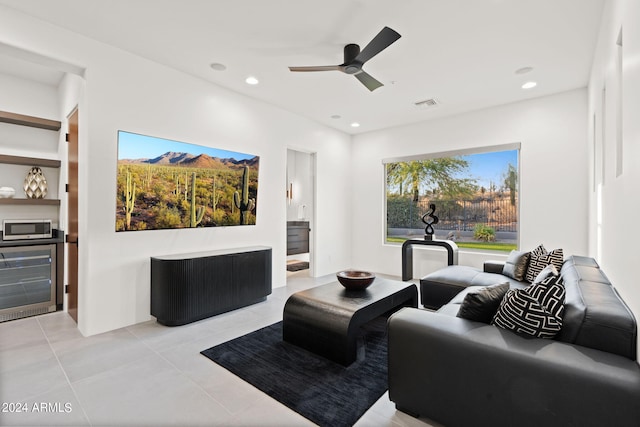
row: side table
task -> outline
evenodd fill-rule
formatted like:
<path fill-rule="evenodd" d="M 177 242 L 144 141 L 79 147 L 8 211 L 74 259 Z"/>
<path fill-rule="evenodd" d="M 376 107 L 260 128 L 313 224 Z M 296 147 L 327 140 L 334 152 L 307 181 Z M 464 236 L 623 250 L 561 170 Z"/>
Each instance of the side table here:
<path fill-rule="evenodd" d="M 412 279 L 413 273 L 413 245 L 437 246 L 444 247 L 447 251 L 447 259 L 448 265 L 458 265 L 458 247 L 453 241 L 447 240 L 436 240 L 438 239 L 431 240 L 409 239 L 404 242 L 402 246 L 402 280 L 405 281 Z"/>

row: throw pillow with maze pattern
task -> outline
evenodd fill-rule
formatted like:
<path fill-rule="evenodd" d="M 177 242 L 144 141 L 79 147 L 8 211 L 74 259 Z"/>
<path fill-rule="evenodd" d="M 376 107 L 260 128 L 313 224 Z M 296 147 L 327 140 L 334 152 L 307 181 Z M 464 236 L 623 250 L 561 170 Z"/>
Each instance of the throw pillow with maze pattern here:
<path fill-rule="evenodd" d="M 550 276 L 541 282 L 530 286 L 524 289 L 513 289 L 508 291 L 504 297 L 491 323 L 503 329 L 540 338 L 553 338 L 561 330 L 565 296 L 565 290 L 560 276 Z"/>
<path fill-rule="evenodd" d="M 526 282 L 532 283 L 540 272 L 548 265 L 551 264 L 556 267 L 557 271 L 561 270 L 563 262 L 563 249 L 555 249 L 550 252 L 547 252 L 543 245 L 540 245 L 530 253 L 529 261 L 525 278 Z"/>

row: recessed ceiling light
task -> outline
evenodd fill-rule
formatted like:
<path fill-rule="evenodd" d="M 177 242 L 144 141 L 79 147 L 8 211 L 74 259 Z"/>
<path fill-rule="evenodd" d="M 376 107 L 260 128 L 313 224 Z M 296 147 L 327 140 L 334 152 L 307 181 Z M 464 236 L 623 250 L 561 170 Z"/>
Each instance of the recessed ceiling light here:
<path fill-rule="evenodd" d="M 533 67 L 522 67 L 524 68 L 520 68 L 515 71 L 515 74 L 525 74 L 531 72 L 533 69 Z"/>
<path fill-rule="evenodd" d="M 218 63 L 211 63 L 210 66 L 213 70 L 219 71 L 223 71 L 226 70 L 226 66 L 224 64 Z"/>
<path fill-rule="evenodd" d="M 329 116 L 331 117 L 329 118 L 336 119 L 340 119 L 341 117 L 341 116 L 336 114 L 336 115 Z"/>
<path fill-rule="evenodd" d="M 250 76 L 246 78 L 245 82 L 250 85 L 256 85 L 259 83 L 258 79 L 252 76 Z"/>
<path fill-rule="evenodd" d="M 360 126 L 361 125 L 357 122 L 352 122 L 350 126 L 356 128 Z"/>
<path fill-rule="evenodd" d="M 531 81 L 524 83 L 522 86 L 523 89 L 530 89 L 538 85 L 536 84 L 538 83 Z"/>

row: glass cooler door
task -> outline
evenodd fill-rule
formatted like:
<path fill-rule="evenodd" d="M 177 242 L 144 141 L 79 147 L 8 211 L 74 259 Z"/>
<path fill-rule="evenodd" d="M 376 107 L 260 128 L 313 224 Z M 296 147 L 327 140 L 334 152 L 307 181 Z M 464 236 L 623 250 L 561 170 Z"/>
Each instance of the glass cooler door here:
<path fill-rule="evenodd" d="M 55 244 L 47 245 L 25 246 L 0 248 L 0 322 L 49 312 L 56 310 L 55 257 Z"/>

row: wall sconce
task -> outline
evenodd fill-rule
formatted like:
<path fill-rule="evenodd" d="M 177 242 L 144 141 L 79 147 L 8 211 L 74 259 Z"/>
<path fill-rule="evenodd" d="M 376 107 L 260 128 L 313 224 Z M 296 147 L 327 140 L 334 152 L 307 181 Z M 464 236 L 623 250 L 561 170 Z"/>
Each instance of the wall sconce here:
<path fill-rule="evenodd" d="M 290 206 L 293 198 L 293 194 L 292 192 L 293 188 L 293 184 L 291 183 L 289 183 L 289 185 L 287 189 L 287 201 Z"/>

